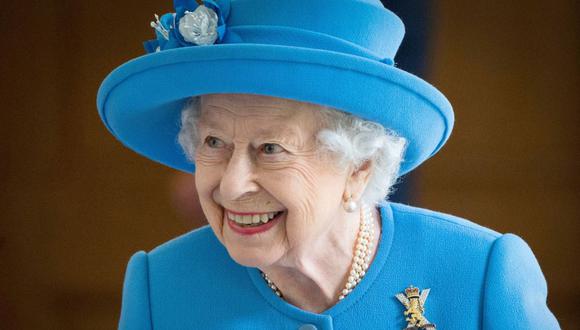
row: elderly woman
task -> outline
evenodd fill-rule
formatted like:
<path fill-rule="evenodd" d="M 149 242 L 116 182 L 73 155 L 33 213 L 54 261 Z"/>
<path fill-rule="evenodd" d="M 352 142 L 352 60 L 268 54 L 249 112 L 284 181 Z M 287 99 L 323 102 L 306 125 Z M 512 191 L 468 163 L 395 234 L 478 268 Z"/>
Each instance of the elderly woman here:
<path fill-rule="evenodd" d="M 127 266 L 119 328 L 124 329 L 514 329 L 559 329 L 558 323 L 546 305 L 547 285 L 532 251 L 518 235 L 500 233 L 450 215 L 388 202 L 387 198 L 398 177 L 410 171 L 437 152 L 448 139 L 453 125 L 453 113 L 447 99 L 428 83 L 393 66 L 393 59 L 404 35 L 404 24 L 377 0 L 311 0 L 306 2 L 282 0 L 175 1 L 175 13 L 165 14 L 152 23 L 157 38 L 144 43 L 149 54 L 131 61 L 111 72 L 99 90 L 98 105 L 101 116 L 111 133 L 128 147 L 156 161 L 194 174 L 200 202 L 209 225 L 188 233 L 147 252 L 136 252 Z"/>

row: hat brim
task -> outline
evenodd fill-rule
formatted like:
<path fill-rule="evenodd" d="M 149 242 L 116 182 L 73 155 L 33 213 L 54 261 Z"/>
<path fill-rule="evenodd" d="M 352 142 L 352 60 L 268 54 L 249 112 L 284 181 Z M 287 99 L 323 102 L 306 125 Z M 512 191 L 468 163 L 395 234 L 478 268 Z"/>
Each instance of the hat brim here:
<path fill-rule="evenodd" d="M 395 67 L 362 57 L 329 51 L 287 46 L 256 44 L 219 44 L 208 46 L 198 46 L 172 49 L 146 55 L 131 60 L 111 72 L 103 82 L 98 92 L 97 101 L 100 116 L 111 133 L 127 147 L 153 160 L 173 168 L 192 173 L 196 170 L 195 165 L 188 161 L 176 138 L 180 128 L 180 112 L 189 97 L 206 94 L 232 93 L 265 95 L 324 105 L 351 113 L 365 119 L 377 122 L 407 139 L 408 143 L 400 171 L 400 175 L 409 172 L 438 151 L 449 137 L 454 121 L 452 107 L 444 95 L 431 85 L 419 78 Z"/>

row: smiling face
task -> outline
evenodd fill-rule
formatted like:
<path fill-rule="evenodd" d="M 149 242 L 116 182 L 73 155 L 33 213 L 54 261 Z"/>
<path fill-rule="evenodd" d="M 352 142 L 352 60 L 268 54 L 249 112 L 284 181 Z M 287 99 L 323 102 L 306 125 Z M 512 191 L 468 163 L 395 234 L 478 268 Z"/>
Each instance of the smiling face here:
<path fill-rule="evenodd" d="M 235 94 L 216 94 L 201 96 L 201 114 L 198 124 L 200 143 L 196 148 L 195 159 L 196 167 L 195 178 L 201 206 L 213 231 L 235 261 L 245 266 L 260 267 L 273 265 L 296 253 L 300 254 L 316 245 L 316 241 L 342 224 L 336 219 L 344 219 L 345 213 L 342 204 L 347 175 L 345 170 L 337 169 L 329 158 L 321 156 L 316 147 L 316 135 L 322 126 L 318 105 L 264 96 Z M 284 212 L 268 221 L 268 212 Z M 239 222 L 252 222 L 257 224 L 245 225 Z"/>

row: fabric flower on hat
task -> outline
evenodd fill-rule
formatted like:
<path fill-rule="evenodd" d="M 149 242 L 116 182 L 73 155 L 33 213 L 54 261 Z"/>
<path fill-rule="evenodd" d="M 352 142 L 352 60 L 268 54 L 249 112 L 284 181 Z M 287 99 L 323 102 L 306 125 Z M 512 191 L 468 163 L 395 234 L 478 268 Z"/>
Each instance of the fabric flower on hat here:
<path fill-rule="evenodd" d="M 211 45 L 222 41 L 226 32 L 226 22 L 229 11 L 229 0 L 208 0 L 200 4 L 192 0 L 174 0 L 175 13 L 169 13 L 162 16 L 155 15 L 156 21 L 150 23 L 155 30 L 157 38 L 144 43 L 145 50 L 149 53 L 182 47 Z"/>
<path fill-rule="evenodd" d="M 178 26 L 179 26 L 179 32 L 185 41 L 199 45 L 206 45 L 215 43 L 218 37 L 217 27 L 218 17 L 215 11 L 204 6 L 198 6 L 195 11 L 191 12 L 189 11 L 185 11 L 184 16 L 180 18 Z"/>

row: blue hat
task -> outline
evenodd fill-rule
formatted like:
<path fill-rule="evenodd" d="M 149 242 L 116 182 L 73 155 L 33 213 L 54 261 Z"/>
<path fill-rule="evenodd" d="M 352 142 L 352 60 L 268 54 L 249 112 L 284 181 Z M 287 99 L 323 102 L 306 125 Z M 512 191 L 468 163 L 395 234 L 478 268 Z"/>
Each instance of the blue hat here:
<path fill-rule="evenodd" d="M 110 73 L 103 82 L 98 92 L 97 101 L 100 116 L 110 132 L 126 146 L 151 159 L 171 167 L 193 173 L 196 168 L 186 157 L 177 141 L 180 124 L 180 112 L 189 98 L 196 95 L 223 93 L 260 94 L 329 106 L 381 124 L 407 139 L 408 145 L 399 174 L 409 172 L 438 151 L 450 136 L 454 120 L 452 107 L 443 94 L 423 80 L 394 66 L 394 58 L 404 36 L 404 24 L 394 13 L 385 9 L 380 0 L 317 0 L 299 1 L 277 0 L 222 0 L 204 1 L 201 5 L 193 0 L 174 0 L 175 12 L 158 17 L 151 24 L 155 31 L 156 39 L 145 42 L 146 55 L 128 61 Z"/>

